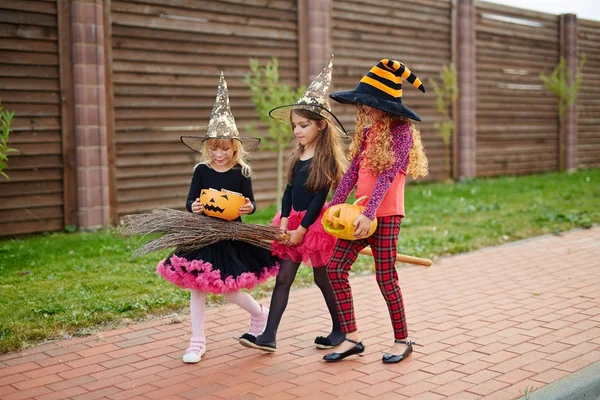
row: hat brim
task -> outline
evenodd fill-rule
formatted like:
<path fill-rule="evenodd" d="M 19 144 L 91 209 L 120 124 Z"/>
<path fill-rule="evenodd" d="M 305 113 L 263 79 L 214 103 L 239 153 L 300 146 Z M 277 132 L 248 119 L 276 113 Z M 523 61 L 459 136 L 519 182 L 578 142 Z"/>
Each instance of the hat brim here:
<path fill-rule="evenodd" d="M 331 99 L 339 103 L 346 104 L 361 104 L 393 114 L 406 117 L 418 121 L 423 121 L 419 115 L 403 104 L 383 99 L 364 93 L 353 91 L 346 91 L 344 92 L 336 92 L 329 95 Z"/>
<path fill-rule="evenodd" d="M 269 112 L 269 116 L 281 122 L 286 123 L 290 123 L 290 113 L 296 109 L 300 109 L 310 111 L 321 116 L 327 120 L 336 132 L 342 136 L 347 136 L 348 134 L 342 123 L 338 119 L 332 112 L 325 108 L 317 105 L 297 104 L 287 105 L 274 108 Z"/>
<path fill-rule="evenodd" d="M 204 142 L 209 139 L 228 139 L 237 140 L 241 142 L 243 147 L 246 151 L 252 151 L 256 149 L 260 143 L 261 139 L 253 137 L 248 137 L 216 136 L 180 136 L 180 139 L 183 144 L 190 149 L 196 152 L 201 153 L 204 146 Z"/>

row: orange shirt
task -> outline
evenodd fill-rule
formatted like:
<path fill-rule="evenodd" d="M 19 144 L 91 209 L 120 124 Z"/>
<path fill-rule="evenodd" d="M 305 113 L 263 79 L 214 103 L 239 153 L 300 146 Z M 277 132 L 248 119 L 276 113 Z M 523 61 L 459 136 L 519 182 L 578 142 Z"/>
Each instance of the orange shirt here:
<path fill-rule="evenodd" d="M 405 174 L 401 171 L 396 176 L 385 195 L 376 212 L 376 217 L 380 217 L 396 215 L 400 215 L 404 217 L 404 200 Z M 360 167 L 357 185 L 356 197 L 371 196 L 377 180 L 377 176 L 368 168 L 364 167 Z"/>

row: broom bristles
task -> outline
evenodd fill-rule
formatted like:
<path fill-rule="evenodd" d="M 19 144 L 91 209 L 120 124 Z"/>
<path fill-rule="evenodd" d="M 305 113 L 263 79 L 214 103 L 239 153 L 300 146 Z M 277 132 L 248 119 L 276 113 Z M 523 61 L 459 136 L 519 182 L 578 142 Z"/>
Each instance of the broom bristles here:
<path fill-rule="evenodd" d="M 148 213 L 134 214 L 123 217 L 121 223 L 117 229 L 117 233 L 123 236 L 136 236 L 141 235 L 143 240 L 148 235 L 158 234 L 162 236 L 147 242 L 135 252 L 139 255 L 175 247 L 179 251 L 189 251 L 225 240 L 241 240 L 268 250 L 272 248 L 271 242 L 281 238 L 281 231 L 277 227 L 237 222 L 231 222 L 197 214 L 165 208 L 161 208 Z"/>

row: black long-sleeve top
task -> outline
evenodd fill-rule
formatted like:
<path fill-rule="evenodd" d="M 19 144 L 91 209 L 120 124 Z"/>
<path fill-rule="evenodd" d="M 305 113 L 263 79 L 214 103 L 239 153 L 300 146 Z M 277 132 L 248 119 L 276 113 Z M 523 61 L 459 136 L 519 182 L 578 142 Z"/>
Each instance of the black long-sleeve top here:
<path fill-rule="evenodd" d="M 312 192 L 304 186 L 308 178 L 312 162 L 312 158 L 307 160 L 299 160 L 294 167 L 292 184 L 287 183 L 282 200 L 282 206 L 281 217 L 289 217 L 292 208 L 297 211 L 307 211 L 301 222 L 301 226 L 307 229 L 316 221 L 325 203 L 330 187 L 326 187 L 316 192 Z"/>
<path fill-rule="evenodd" d="M 201 190 L 212 188 L 218 190 L 224 189 L 240 193 L 244 196 L 250 199 L 253 206 L 252 214 L 256 210 L 256 206 L 252 186 L 252 182 L 250 177 L 245 177 L 242 173 L 241 166 L 237 165 L 225 172 L 217 172 L 206 164 L 199 164 L 195 167 L 186 203 L 186 209 L 192 213 L 192 204 L 196 199 L 200 197 Z M 240 216 L 235 221 L 241 221 Z"/>

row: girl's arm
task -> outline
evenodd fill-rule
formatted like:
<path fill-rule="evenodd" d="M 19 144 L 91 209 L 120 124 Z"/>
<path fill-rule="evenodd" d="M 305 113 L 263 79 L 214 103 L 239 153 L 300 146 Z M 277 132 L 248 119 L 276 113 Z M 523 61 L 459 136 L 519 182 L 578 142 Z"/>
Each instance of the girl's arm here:
<path fill-rule="evenodd" d="M 252 204 L 252 210 L 249 214 L 253 214 L 256 210 L 256 203 L 254 197 L 251 177 L 243 177 L 242 190 L 242 192 L 243 196 L 249 199 L 251 204 Z"/>
<path fill-rule="evenodd" d="M 360 160 L 359 155 L 352 160 L 348 169 L 343 176 L 341 181 L 338 186 L 329 204 L 331 206 L 339 204 L 344 203 L 356 184 L 358 177 Z"/>
<path fill-rule="evenodd" d="M 288 183 L 285 189 L 282 197 L 281 210 L 281 218 L 286 218 L 290 215 L 292 207 L 292 192 L 293 188 L 292 185 Z"/>
<path fill-rule="evenodd" d="M 301 222 L 300 225 L 306 229 L 308 229 L 318 218 L 325 203 L 327 196 L 329 192 L 329 187 L 319 190 L 311 201 L 307 209 L 306 213 Z"/>
<path fill-rule="evenodd" d="M 364 211 L 363 214 L 371 220 L 375 219 L 377 210 L 393 181 L 399 172 L 406 174 L 406 170 L 408 165 L 410 152 L 413 143 L 410 125 L 397 125 L 392 133 L 393 142 L 392 142 L 396 158 L 394 164 L 389 168 L 381 173 L 377 178 L 375 186 Z"/>
<path fill-rule="evenodd" d="M 199 163 L 194 170 L 192 179 L 186 203 L 186 209 L 190 212 L 192 212 L 192 205 L 200 195 L 200 191 L 202 188 L 202 181 L 200 167 Z"/>

